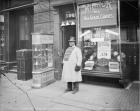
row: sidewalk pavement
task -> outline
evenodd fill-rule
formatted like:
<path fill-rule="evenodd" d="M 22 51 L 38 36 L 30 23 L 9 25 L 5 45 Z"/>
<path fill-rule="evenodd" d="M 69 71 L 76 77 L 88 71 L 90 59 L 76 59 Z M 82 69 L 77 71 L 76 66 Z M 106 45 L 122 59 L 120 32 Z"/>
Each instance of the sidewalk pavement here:
<path fill-rule="evenodd" d="M 139 84 L 133 84 L 127 89 L 113 87 L 105 86 L 97 84 L 92 84 L 80 83 L 80 91 L 75 94 L 70 93 L 72 92 L 64 93 L 65 87 L 66 89 L 66 84 L 61 81 L 57 81 L 43 88 L 38 89 L 34 89 L 31 87 L 32 83 L 32 80 L 25 81 L 19 80 L 17 80 L 17 74 L 13 74 L 9 73 L 10 74 L 6 74 L 14 83 L 16 85 L 20 87 L 24 92 L 23 92 L 8 81 L 8 79 L 3 76 L 1 77 L 0 82 L 0 111 L 140 111 L 140 106 L 139 102 L 140 98 L 139 93 L 140 92 L 139 88 Z M 34 107 L 35 109 L 32 108 Z"/>

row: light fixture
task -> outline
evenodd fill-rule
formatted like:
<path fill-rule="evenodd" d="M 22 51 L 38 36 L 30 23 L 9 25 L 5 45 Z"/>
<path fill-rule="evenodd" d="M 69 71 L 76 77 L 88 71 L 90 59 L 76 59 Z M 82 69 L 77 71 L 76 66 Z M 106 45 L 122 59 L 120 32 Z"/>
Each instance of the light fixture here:
<path fill-rule="evenodd" d="M 66 21 L 66 26 L 71 24 L 69 22 L 69 21 Z"/>
<path fill-rule="evenodd" d="M 75 22 L 73 21 L 72 20 L 71 25 L 75 25 Z"/>
<path fill-rule="evenodd" d="M 62 21 L 61 26 L 65 26 L 65 22 Z"/>
<path fill-rule="evenodd" d="M 89 30 L 85 31 L 82 35 L 81 33 L 80 38 L 90 33 L 92 31 Z"/>

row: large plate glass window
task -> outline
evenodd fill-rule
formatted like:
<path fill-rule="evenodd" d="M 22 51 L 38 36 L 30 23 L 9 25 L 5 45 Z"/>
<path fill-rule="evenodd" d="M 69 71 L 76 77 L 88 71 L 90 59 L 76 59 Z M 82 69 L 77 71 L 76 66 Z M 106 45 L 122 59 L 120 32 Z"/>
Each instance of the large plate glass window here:
<path fill-rule="evenodd" d="M 123 60 L 123 56 L 124 56 L 121 52 L 120 43 L 120 31 L 118 15 L 118 1 L 116 0 L 104 0 L 106 1 L 92 2 L 94 3 L 83 4 L 79 6 L 79 33 L 78 40 L 82 42 L 83 56 L 83 62 L 82 64 L 83 70 L 99 71 L 108 72 L 120 72 L 121 70 L 121 63 Z"/>

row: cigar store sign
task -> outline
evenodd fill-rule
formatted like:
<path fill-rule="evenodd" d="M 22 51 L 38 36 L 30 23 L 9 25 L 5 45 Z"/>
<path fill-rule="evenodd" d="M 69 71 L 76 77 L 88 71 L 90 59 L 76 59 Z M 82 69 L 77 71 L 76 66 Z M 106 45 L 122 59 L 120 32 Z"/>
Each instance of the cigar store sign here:
<path fill-rule="evenodd" d="M 105 1 L 103 2 L 99 2 L 87 4 L 82 5 L 81 4 L 79 9 L 80 11 L 80 24 L 81 28 L 92 27 L 104 26 L 115 25 L 117 24 L 117 3 L 113 1 Z"/>

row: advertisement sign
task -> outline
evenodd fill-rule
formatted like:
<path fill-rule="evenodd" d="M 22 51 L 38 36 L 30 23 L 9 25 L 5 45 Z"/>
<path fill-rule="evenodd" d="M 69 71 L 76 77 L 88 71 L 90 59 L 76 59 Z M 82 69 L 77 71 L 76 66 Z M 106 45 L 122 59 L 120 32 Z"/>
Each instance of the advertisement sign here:
<path fill-rule="evenodd" d="M 99 59 L 103 58 L 107 59 L 111 59 L 111 42 L 109 41 L 105 41 L 103 42 L 98 42 L 98 46 L 97 51 L 98 49 L 97 54 L 97 58 Z"/>
<path fill-rule="evenodd" d="M 119 72 L 119 63 L 117 62 L 109 62 L 109 71 L 114 72 Z"/>
<path fill-rule="evenodd" d="M 37 33 L 33 33 L 32 36 L 32 44 L 53 44 L 53 35 L 41 34 Z"/>
<path fill-rule="evenodd" d="M 117 3 L 113 1 L 104 1 L 102 2 L 98 2 L 94 3 L 86 4 L 80 6 L 80 22 L 81 28 L 94 27 L 100 26 L 104 26 L 117 25 Z"/>

